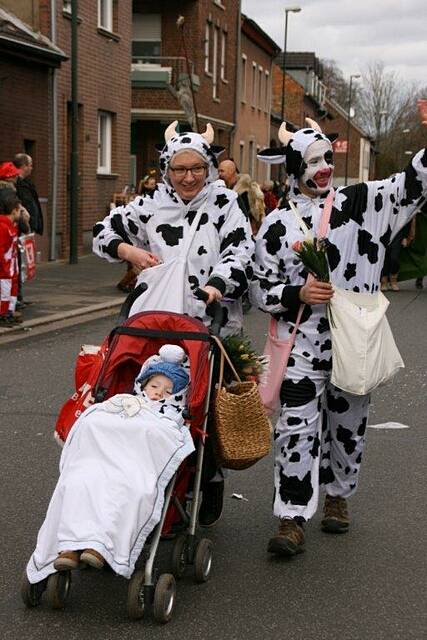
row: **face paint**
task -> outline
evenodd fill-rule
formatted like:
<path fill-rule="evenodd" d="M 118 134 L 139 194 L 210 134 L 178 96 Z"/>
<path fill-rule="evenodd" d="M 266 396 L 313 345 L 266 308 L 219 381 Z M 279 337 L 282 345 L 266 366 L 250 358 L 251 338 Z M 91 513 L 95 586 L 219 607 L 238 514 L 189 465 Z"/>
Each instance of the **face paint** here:
<path fill-rule="evenodd" d="M 334 169 L 332 148 L 330 143 L 324 140 L 320 140 L 315 142 L 308 147 L 304 157 L 299 180 L 300 184 L 304 185 L 310 192 L 317 195 L 327 192 L 331 187 Z"/>

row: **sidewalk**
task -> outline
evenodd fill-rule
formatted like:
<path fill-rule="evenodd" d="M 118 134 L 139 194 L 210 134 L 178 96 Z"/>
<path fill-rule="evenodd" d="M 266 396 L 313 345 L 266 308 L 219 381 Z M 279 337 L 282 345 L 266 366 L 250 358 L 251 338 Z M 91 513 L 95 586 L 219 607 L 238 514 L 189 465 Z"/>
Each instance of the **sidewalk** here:
<path fill-rule="evenodd" d="M 93 255 L 79 257 L 78 264 L 72 265 L 62 261 L 41 264 L 37 265 L 36 278 L 24 284 L 24 300 L 32 303 L 21 310 L 24 321 L 21 325 L 13 328 L 0 328 L 0 343 L 2 338 L 21 335 L 25 332 L 31 334 L 31 330 L 69 319 L 74 319 L 76 323 L 89 319 L 95 313 L 99 318 L 103 311 L 107 315 L 119 309 L 126 296 L 115 287 L 117 283 L 125 273 L 126 265 L 121 263 L 112 264 Z"/>

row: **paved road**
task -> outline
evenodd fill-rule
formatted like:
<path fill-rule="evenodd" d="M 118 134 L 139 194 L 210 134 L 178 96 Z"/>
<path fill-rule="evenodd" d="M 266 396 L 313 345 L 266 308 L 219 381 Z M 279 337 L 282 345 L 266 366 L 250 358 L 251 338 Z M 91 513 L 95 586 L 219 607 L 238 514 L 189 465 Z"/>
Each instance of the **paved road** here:
<path fill-rule="evenodd" d="M 266 541 L 276 526 L 271 514 L 271 461 L 266 459 L 248 471 L 232 474 L 227 484 L 225 517 L 209 535 L 215 544 L 215 564 L 210 583 L 197 587 L 188 576 L 179 584 L 177 608 L 172 622 L 164 628 L 149 622 L 128 622 L 125 611 L 126 581 L 108 572 L 85 571 L 75 578 L 70 600 L 65 611 L 51 611 L 45 607 L 26 611 L 19 598 L 18 587 L 22 569 L 32 549 L 56 480 L 59 451 L 52 439 L 52 426 L 59 407 L 72 386 L 72 369 L 81 342 L 97 343 L 111 328 L 111 320 L 97 321 L 1 348 L 0 405 L 0 464 L 2 499 L 0 602 L 2 638 L 9 640 L 68 639 L 114 640 L 172 638 L 239 640 L 243 638 L 309 640 L 392 640 L 400 638 L 420 640 L 427 636 L 426 604 L 426 536 L 427 520 L 425 487 L 427 391 L 427 343 L 426 339 L 427 291 L 408 290 L 394 296 L 389 316 L 408 367 L 392 384 L 374 394 L 370 424 L 393 420 L 410 426 L 407 430 L 382 431 L 370 429 L 360 490 L 350 504 L 354 523 L 350 534 L 338 538 L 320 533 L 318 515 L 308 527 L 307 552 L 291 562 L 271 560 L 266 554 Z M 259 348 L 263 344 L 266 318 L 252 311 L 247 317 L 249 330 Z M 248 503 L 230 499 L 232 492 L 245 494 Z"/>

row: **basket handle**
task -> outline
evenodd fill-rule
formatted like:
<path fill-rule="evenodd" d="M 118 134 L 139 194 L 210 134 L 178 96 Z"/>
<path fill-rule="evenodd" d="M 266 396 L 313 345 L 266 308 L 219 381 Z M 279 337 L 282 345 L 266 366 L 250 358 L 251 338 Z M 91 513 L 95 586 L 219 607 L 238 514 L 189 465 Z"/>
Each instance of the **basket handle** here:
<path fill-rule="evenodd" d="M 219 375 L 218 388 L 221 389 L 223 385 L 224 369 L 225 359 L 230 367 L 237 381 L 241 383 L 241 379 L 232 363 L 230 358 L 221 341 L 218 337 L 214 336 L 210 336 L 216 343 L 219 349 L 221 354 L 220 365 L 220 371 Z"/>

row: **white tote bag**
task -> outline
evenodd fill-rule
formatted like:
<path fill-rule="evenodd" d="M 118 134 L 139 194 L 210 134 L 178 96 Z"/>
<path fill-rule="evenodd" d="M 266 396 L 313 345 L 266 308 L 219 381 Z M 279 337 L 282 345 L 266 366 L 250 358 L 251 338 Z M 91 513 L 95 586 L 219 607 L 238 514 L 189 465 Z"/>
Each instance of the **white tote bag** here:
<path fill-rule="evenodd" d="M 336 387 L 355 395 L 365 395 L 391 378 L 404 364 L 396 345 L 385 314 L 390 301 L 380 292 L 373 295 L 348 291 L 334 286 L 334 294 L 330 302 L 331 319 L 330 323 L 332 342 L 332 370 L 331 381 Z"/>
<path fill-rule="evenodd" d="M 167 311 L 181 314 L 187 311 L 187 300 L 191 294 L 190 285 L 188 281 L 188 274 L 187 259 L 206 201 L 205 199 L 199 208 L 187 233 L 184 237 L 184 241 L 180 253 L 174 258 L 164 263 L 145 269 L 139 274 L 136 285 L 143 283 L 147 284 L 147 289 L 139 295 L 133 304 L 129 312 L 129 317 L 141 311 Z"/>

